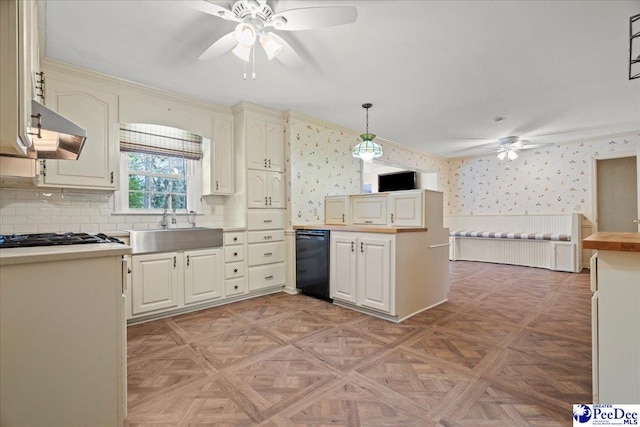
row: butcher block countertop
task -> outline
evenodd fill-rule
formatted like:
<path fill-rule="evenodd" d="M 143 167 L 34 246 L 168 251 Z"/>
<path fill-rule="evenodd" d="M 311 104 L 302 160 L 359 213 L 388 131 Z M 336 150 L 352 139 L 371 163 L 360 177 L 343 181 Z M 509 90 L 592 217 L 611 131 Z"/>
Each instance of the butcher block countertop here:
<path fill-rule="evenodd" d="M 637 252 L 640 252 L 640 233 L 635 232 L 598 232 L 588 237 L 583 240 L 583 249 L 607 250 L 612 251 Z"/>
<path fill-rule="evenodd" d="M 292 227 L 296 230 L 327 230 L 334 231 L 357 232 L 381 233 L 388 234 L 393 234 L 409 232 L 425 232 L 429 229 L 421 227 L 393 227 L 373 226 L 339 225 L 301 225 Z"/>

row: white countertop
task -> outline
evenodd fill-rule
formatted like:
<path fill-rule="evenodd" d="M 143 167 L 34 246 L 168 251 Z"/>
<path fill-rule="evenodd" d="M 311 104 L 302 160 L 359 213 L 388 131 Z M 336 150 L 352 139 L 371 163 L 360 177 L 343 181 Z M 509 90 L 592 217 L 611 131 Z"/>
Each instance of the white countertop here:
<path fill-rule="evenodd" d="M 46 246 L 19 248 L 10 248 L 0 249 L 0 266 L 70 260 L 127 255 L 131 253 L 131 247 L 116 243 L 97 243 L 95 244 L 63 245 L 53 246 Z"/>

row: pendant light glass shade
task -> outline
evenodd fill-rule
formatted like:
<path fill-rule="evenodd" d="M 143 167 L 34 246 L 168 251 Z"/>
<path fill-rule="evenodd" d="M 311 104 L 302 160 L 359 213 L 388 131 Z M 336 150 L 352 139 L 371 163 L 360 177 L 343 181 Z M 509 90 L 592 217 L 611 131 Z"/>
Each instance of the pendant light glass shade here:
<path fill-rule="evenodd" d="M 353 147 L 352 152 L 353 157 L 359 158 L 366 161 L 369 161 L 375 158 L 381 157 L 383 153 L 381 145 L 378 144 L 373 141 L 377 135 L 368 132 L 368 109 L 372 107 L 371 103 L 366 103 L 361 106 L 367 110 L 366 119 L 366 133 L 360 135 L 362 142 Z"/>

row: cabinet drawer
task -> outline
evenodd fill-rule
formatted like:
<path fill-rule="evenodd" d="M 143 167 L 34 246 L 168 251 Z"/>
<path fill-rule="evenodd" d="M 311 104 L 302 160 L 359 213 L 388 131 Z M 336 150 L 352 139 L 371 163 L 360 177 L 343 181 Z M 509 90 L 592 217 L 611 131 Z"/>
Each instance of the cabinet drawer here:
<path fill-rule="evenodd" d="M 282 229 L 284 228 L 285 215 L 284 211 L 249 210 L 247 220 L 248 230 L 259 230 Z"/>
<path fill-rule="evenodd" d="M 235 295 L 242 294 L 246 292 L 246 278 L 244 277 L 225 281 L 225 296 L 227 297 Z"/>
<path fill-rule="evenodd" d="M 268 231 L 255 231 L 249 232 L 247 237 L 248 243 L 262 243 L 269 242 L 284 241 L 284 230 L 270 230 Z"/>
<path fill-rule="evenodd" d="M 229 246 L 224 248 L 225 250 L 225 262 L 230 262 L 241 261 L 245 259 L 244 246 Z"/>
<path fill-rule="evenodd" d="M 227 232 L 223 234 L 224 242 L 224 246 L 227 246 L 240 244 L 244 243 L 245 239 L 245 233 L 243 232 Z"/>
<path fill-rule="evenodd" d="M 281 286 L 285 284 L 285 263 L 279 263 L 277 264 L 273 264 L 249 268 L 249 290 L 253 291 L 274 286 Z"/>
<path fill-rule="evenodd" d="M 239 262 L 237 263 L 229 263 L 225 264 L 225 279 L 231 279 L 236 278 L 244 276 L 245 264 L 244 262 Z"/>
<path fill-rule="evenodd" d="M 250 244 L 248 248 L 248 265 L 253 266 L 273 263 L 284 262 L 285 246 L 284 242 L 275 242 L 273 243 Z"/>

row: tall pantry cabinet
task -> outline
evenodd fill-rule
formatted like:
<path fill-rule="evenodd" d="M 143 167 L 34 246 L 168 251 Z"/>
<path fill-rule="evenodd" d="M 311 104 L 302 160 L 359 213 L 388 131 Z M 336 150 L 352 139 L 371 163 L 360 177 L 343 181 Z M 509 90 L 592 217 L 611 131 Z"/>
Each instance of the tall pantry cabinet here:
<path fill-rule="evenodd" d="M 238 185 L 237 192 L 242 194 L 242 200 L 235 200 L 239 203 L 246 205 L 247 243 L 247 274 L 249 291 L 280 289 L 285 283 L 285 253 L 284 230 L 285 219 L 284 144 L 284 129 L 282 113 L 247 103 L 240 103 L 233 107 L 236 148 L 236 158 L 240 163 L 245 160 L 245 168 L 239 167 L 236 176 Z"/>

